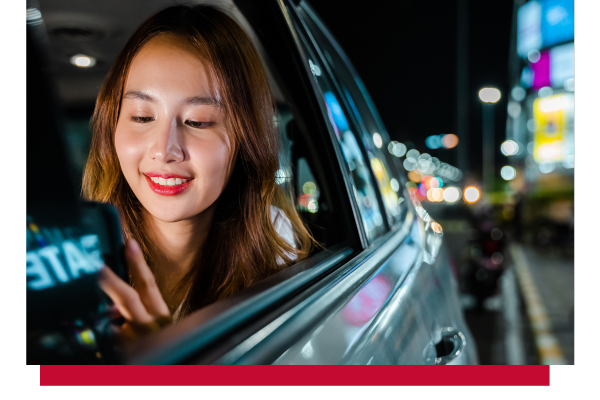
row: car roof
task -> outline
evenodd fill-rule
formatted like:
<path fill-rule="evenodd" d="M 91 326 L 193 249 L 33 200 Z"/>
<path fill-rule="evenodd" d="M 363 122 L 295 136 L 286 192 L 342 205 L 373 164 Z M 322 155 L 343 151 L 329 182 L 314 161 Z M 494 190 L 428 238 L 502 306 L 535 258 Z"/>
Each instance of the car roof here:
<path fill-rule="evenodd" d="M 141 24 L 154 13 L 164 8 L 182 3 L 174 0 L 106 0 L 94 2 L 67 0 L 40 0 L 39 5 L 48 36 L 48 49 L 51 56 L 53 74 L 58 96 L 67 109 L 92 109 L 100 88 L 112 64 L 127 41 Z M 265 65 L 265 55 L 261 45 L 248 23 L 231 0 L 196 1 L 187 4 L 208 4 L 217 5 L 235 19 L 246 31 L 253 41 Z M 70 63 L 70 58 L 77 54 L 82 54 L 94 57 L 98 61 L 92 68 L 77 68 Z M 267 69 L 274 97 L 277 101 L 281 101 L 283 97 L 275 81 Z"/>

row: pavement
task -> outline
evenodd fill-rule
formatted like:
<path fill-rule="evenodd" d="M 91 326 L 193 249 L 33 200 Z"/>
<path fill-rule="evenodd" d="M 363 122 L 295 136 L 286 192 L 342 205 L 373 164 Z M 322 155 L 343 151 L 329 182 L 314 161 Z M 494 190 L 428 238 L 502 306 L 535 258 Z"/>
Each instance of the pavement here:
<path fill-rule="evenodd" d="M 550 249 L 543 251 L 532 246 L 513 244 L 510 249 L 515 266 L 529 321 L 536 345 L 541 364 L 574 364 L 574 258 Z"/>
<path fill-rule="evenodd" d="M 574 257 L 554 249 L 540 249 L 534 246 L 512 241 L 507 250 L 509 257 L 506 270 L 501 278 L 496 295 L 487 299 L 482 310 L 472 309 L 473 300 L 467 292 L 462 295 L 466 320 L 477 344 L 481 364 L 574 364 Z M 450 250 L 454 260 L 460 270 L 461 251 L 468 242 L 463 224 L 457 221 L 444 221 L 445 243 Z"/>

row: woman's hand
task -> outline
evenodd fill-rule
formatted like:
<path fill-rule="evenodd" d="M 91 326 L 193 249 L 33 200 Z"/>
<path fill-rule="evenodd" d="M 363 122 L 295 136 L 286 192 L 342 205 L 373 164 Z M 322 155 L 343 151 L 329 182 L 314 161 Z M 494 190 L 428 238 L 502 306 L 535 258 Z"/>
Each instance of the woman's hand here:
<path fill-rule="evenodd" d="M 146 263 L 139 245 L 134 239 L 127 243 L 125 250 L 126 259 L 135 289 L 116 275 L 111 269 L 105 266 L 98 274 L 100 287 L 113 301 L 119 312 L 126 322 L 115 330 L 121 340 L 126 341 L 134 340 L 148 333 L 158 330 L 163 326 L 172 322 L 172 317 L 156 283 L 155 277 Z"/>

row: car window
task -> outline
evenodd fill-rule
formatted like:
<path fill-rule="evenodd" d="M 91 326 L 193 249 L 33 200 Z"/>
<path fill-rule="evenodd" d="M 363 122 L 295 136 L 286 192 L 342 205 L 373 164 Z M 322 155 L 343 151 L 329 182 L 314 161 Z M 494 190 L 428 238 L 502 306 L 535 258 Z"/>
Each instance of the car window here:
<path fill-rule="evenodd" d="M 365 149 L 378 185 L 390 227 L 401 221 L 407 206 L 404 202 L 400 175 L 388 150 L 390 142 L 389 137 L 381 122 L 365 88 L 349 61 L 340 48 L 332 43 L 333 39 L 319 22 L 305 2 L 301 2 L 301 6 L 298 10 L 331 70 L 332 77 L 349 106 L 349 111 L 353 113 L 358 125 L 356 131 Z"/>
<path fill-rule="evenodd" d="M 333 83 L 332 77 L 319 56 L 317 50 L 304 35 L 300 35 L 300 42 L 307 57 L 309 65 L 320 90 L 319 96 L 323 101 L 327 110 L 328 118 L 336 137 L 347 165 L 347 170 L 351 178 L 354 193 L 360 212 L 365 231 L 369 240 L 374 239 L 387 231 L 384 221 L 384 215 L 381 209 L 373 177 L 369 169 L 369 164 L 362 148 L 359 143 L 362 139 L 355 133 L 359 131 L 351 119 L 347 106 Z M 302 32 L 301 27 L 296 27 L 298 32 Z"/>

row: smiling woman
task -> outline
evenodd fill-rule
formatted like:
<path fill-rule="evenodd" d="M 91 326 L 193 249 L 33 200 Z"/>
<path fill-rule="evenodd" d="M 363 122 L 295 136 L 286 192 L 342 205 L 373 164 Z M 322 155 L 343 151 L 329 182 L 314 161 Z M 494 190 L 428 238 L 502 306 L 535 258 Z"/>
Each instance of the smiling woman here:
<path fill-rule="evenodd" d="M 275 109 L 264 67 L 250 39 L 238 24 L 223 12 L 211 6 L 172 6 L 154 15 L 138 29 L 117 58 L 99 94 L 92 120 L 93 139 L 83 181 L 83 192 L 86 199 L 114 203 L 120 212 L 127 246 L 126 251 L 132 288 L 107 269 L 103 272 L 101 284 L 127 322 L 120 328 L 124 338 L 133 338 L 243 289 L 308 255 L 313 240 L 294 208 L 289 195 L 275 183 L 280 146 L 279 137 L 273 123 Z"/>

